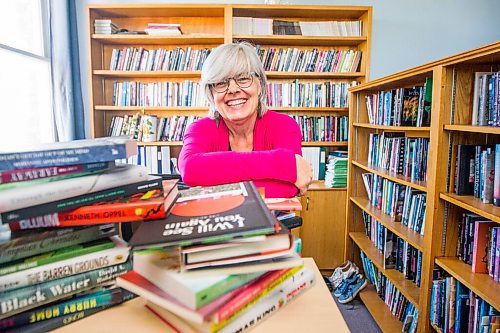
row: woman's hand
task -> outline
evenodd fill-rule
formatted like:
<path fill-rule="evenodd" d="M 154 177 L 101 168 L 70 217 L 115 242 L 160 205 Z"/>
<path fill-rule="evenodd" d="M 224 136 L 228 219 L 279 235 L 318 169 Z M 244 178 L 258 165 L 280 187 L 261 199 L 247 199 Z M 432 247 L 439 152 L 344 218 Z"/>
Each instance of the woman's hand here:
<path fill-rule="evenodd" d="M 297 173 L 297 177 L 296 182 L 293 184 L 299 189 L 300 195 L 304 195 L 306 192 L 309 186 L 312 182 L 312 178 L 313 174 L 312 168 L 308 161 L 305 160 L 301 155 L 295 154 Z"/>

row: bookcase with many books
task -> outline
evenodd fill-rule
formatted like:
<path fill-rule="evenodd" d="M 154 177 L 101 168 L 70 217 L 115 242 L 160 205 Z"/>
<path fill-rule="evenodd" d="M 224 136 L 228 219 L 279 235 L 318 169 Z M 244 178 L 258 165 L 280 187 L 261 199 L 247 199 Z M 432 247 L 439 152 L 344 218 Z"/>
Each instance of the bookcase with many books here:
<path fill-rule="evenodd" d="M 500 63 L 500 43 L 495 43 L 366 83 L 351 89 L 349 123 L 349 167 L 345 256 L 364 267 L 366 275 L 372 283 L 359 294 L 361 298 L 383 331 L 399 331 L 403 328 L 423 332 L 465 331 L 496 325 L 500 308 L 500 285 L 498 281 L 499 246 L 497 234 L 500 224 L 500 209 L 493 204 L 493 188 L 499 192 L 500 171 L 494 169 L 495 149 L 500 147 L 500 140 L 498 87 Z M 463 328 L 465 315 L 472 326 Z M 409 308 L 413 315 L 403 323 Z M 459 296 L 465 303 L 458 303 Z"/>
<path fill-rule="evenodd" d="M 142 136 L 139 141 L 139 152 L 145 155 L 147 150 L 166 159 L 177 157 L 182 145 L 182 134 L 189 122 L 206 115 L 208 109 L 197 88 L 203 61 L 211 49 L 222 43 L 236 41 L 248 41 L 255 45 L 264 64 L 268 78 L 269 108 L 295 117 L 303 132 L 303 148 L 316 151 L 316 156 L 323 154 L 325 161 L 329 152 L 347 149 L 347 121 L 348 111 L 347 90 L 350 86 L 368 81 L 371 37 L 371 7 L 339 6 L 252 5 L 156 4 L 151 5 L 88 5 L 91 66 L 90 84 L 91 88 L 90 99 L 92 133 L 94 137 L 130 133 L 139 119 L 153 119 L 158 130 L 156 137 L 139 133 L 136 126 L 136 136 Z M 346 187 L 329 189 L 322 181 L 317 181 L 303 200 L 304 209 L 302 216 L 304 221 L 300 233 L 304 241 L 303 254 L 314 257 L 320 269 L 332 269 L 342 262 L 345 237 L 337 230 L 343 230 L 345 213 Z M 151 23 L 179 24 L 182 34 L 148 35 L 140 33 Z M 113 26 L 109 31 L 128 30 L 115 34 L 95 34 L 93 28 L 111 22 Z M 160 163 L 151 172 L 169 171 L 170 163 Z"/>

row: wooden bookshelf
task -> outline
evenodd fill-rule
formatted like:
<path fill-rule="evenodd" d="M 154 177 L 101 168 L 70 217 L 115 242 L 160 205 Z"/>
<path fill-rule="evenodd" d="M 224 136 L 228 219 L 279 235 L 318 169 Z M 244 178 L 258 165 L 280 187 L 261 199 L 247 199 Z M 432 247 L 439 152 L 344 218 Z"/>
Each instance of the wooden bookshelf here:
<path fill-rule="evenodd" d="M 437 265 L 444 269 L 468 288 L 475 291 L 476 294 L 497 309 L 500 309 L 500 284 L 492 279 L 488 274 L 482 273 L 473 273 L 471 266 L 465 263 L 459 259 L 454 257 L 438 257 L 435 261 Z"/>
<path fill-rule="evenodd" d="M 395 221 L 395 219 L 389 215 L 385 214 L 378 209 L 373 207 L 370 203 L 368 199 L 364 197 L 350 197 L 350 200 L 361 209 L 377 220 L 380 223 L 390 230 L 399 237 L 406 241 L 416 248 L 420 251 L 423 251 L 424 239 L 422 235 L 410 229 L 404 225 L 400 222 Z"/>
<path fill-rule="evenodd" d="M 416 306 L 418 306 L 419 300 L 419 288 L 411 281 L 405 278 L 402 273 L 394 269 L 384 269 L 383 259 L 383 255 L 367 237 L 363 232 L 351 232 L 350 237 L 357 245 L 370 259 L 380 272 L 390 280 L 394 285 L 410 302 Z"/>
<path fill-rule="evenodd" d="M 286 83 L 294 81 L 320 83 L 327 81 L 334 82 L 367 82 L 370 69 L 372 8 L 367 6 L 333 6 L 214 4 L 118 4 L 114 5 L 88 5 L 88 40 L 90 52 L 90 100 L 92 137 L 106 136 L 113 117 L 140 113 L 162 117 L 182 115 L 206 116 L 208 107 L 163 106 L 159 107 L 125 106 L 113 106 L 113 82 L 137 81 L 142 82 L 178 82 L 188 80 L 198 82 L 201 78 L 201 71 L 125 71 L 109 70 L 112 50 L 133 47 L 152 50 L 161 48 L 171 50 L 176 48 L 211 49 L 223 43 L 243 40 L 267 48 L 273 47 L 327 50 L 353 50 L 362 52 L 360 65 L 355 72 L 284 72 L 270 71 L 266 72 L 269 82 Z M 304 224 L 300 234 L 303 239 L 303 256 L 312 256 L 323 270 L 333 269 L 343 262 L 345 237 L 344 231 L 346 188 L 332 189 L 318 183 L 312 184 L 308 196 L 303 198 L 305 209 L 302 214 Z M 267 18 L 294 21 L 362 20 L 362 35 L 357 37 L 340 37 L 281 35 L 234 35 L 233 30 L 233 17 Z M 106 35 L 94 34 L 94 19 L 111 19 L 118 27 L 140 32 L 151 22 L 181 24 L 183 35 L 169 36 L 152 36 L 140 34 L 120 35 Z M 297 107 L 282 106 L 268 108 L 291 115 L 320 116 L 348 116 L 348 107 Z M 348 142 L 302 142 L 303 147 L 324 147 L 327 153 L 336 150 L 347 150 Z M 178 157 L 182 142 L 140 143 L 140 146 L 166 145 L 171 147 L 171 157 Z M 331 216 L 339 217 L 332 223 Z"/>
<path fill-rule="evenodd" d="M 374 286 L 370 284 L 358 294 L 372 316 L 380 328 L 384 332 L 402 332 L 403 325 L 391 312 L 384 302 L 379 297 Z"/>
<path fill-rule="evenodd" d="M 499 297 L 499 285 L 487 274 L 473 274 L 470 267 L 455 256 L 458 239 L 458 225 L 463 212 L 471 212 L 500 224 L 500 208 L 483 202 L 473 196 L 460 196 L 453 193 L 455 172 L 456 144 L 487 144 L 492 145 L 500 143 L 500 127 L 471 126 L 474 77 L 475 71 L 500 71 L 500 42 L 489 45 L 391 75 L 351 88 L 350 105 L 349 169 L 346 232 L 346 259 L 359 260 L 358 250 L 362 250 L 378 268 L 381 263 L 381 255 L 365 234 L 361 212 L 365 212 L 401 238 L 423 252 L 421 287 L 415 291 L 418 295 L 418 332 L 440 331 L 438 327 L 432 327 L 429 318 L 433 273 L 436 264 L 498 310 L 500 306 Z M 410 87 L 423 84 L 428 76 L 433 78 L 431 122 L 429 127 L 405 127 L 373 125 L 369 122 L 365 97 L 380 91 Z M 427 181 L 415 182 L 408 178 L 393 174 L 367 164 L 369 133 L 402 132 L 408 137 L 429 137 L 429 148 L 427 164 Z M 398 183 L 426 192 L 426 207 L 424 236 L 414 233 L 370 205 L 361 175 L 366 171 Z M 367 307 L 374 317 L 379 310 L 375 307 Z"/>

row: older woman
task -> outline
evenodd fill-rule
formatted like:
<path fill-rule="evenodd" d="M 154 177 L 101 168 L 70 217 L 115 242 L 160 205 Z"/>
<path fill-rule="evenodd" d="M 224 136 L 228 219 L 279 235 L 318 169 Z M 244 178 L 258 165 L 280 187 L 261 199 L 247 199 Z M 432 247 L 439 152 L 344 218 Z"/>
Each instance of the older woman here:
<path fill-rule="evenodd" d="M 246 43 L 233 43 L 219 46 L 213 50 L 203 65 L 201 80 L 201 88 L 207 96 L 210 106 L 209 116 L 192 124 L 185 133 L 183 147 L 179 157 L 179 168 L 184 182 L 192 186 L 203 185 L 207 186 L 248 180 L 252 180 L 257 187 L 264 187 L 266 197 L 287 197 L 305 193 L 312 179 L 312 169 L 308 162 L 301 157 L 301 134 L 297 123 L 289 116 L 267 110 L 266 76 L 261 63 L 253 47 Z"/>

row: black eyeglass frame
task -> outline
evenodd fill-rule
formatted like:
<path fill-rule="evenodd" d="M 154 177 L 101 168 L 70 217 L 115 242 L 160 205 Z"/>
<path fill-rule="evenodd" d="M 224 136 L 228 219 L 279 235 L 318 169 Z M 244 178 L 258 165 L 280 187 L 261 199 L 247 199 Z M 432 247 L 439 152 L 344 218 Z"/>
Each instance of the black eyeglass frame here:
<path fill-rule="evenodd" d="M 233 80 L 238 87 L 242 89 L 244 89 L 248 88 L 253 84 L 254 76 L 259 78 L 259 76 L 256 72 L 252 71 L 251 72 L 245 73 L 241 73 L 235 76 L 225 79 L 225 80 L 210 84 L 211 89 L 218 93 L 224 93 L 228 91 L 230 84 L 230 80 Z M 245 74 L 249 74 L 251 79 L 249 84 L 244 86 L 240 85 L 237 80 L 237 78 Z M 227 84 L 226 88 L 222 90 L 218 90 L 216 87 L 217 84 L 224 83 L 224 82 Z"/>

